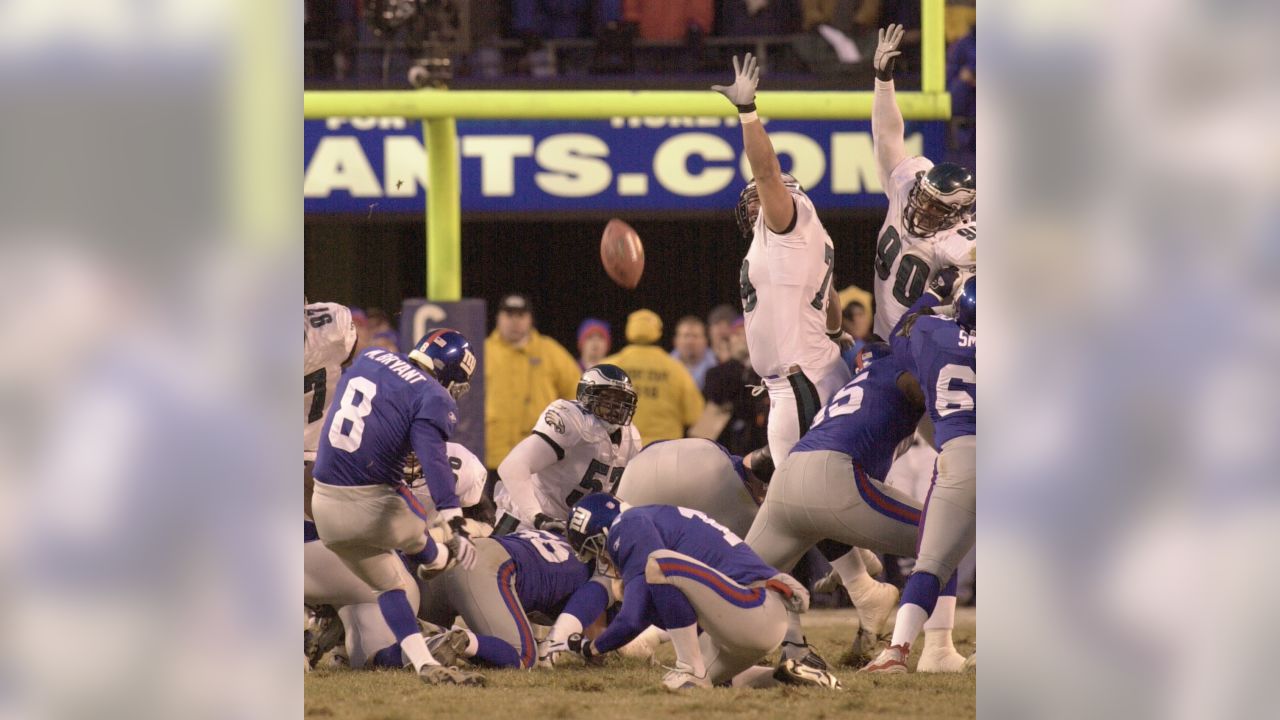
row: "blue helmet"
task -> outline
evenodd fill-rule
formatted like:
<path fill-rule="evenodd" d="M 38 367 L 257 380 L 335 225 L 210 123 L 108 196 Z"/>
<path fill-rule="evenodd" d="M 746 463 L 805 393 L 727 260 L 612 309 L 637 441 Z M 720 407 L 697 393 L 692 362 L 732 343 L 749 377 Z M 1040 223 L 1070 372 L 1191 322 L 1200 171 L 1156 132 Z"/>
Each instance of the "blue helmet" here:
<path fill-rule="evenodd" d="M 599 492 L 590 494 L 584 497 L 572 508 L 567 526 L 567 538 L 579 559 L 585 563 L 596 557 L 604 556 L 608 530 L 622 512 L 622 502 L 608 493 Z"/>
<path fill-rule="evenodd" d="M 456 330 L 443 328 L 430 331 L 421 339 L 409 353 L 409 358 L 433 375 L 455 399 L 469 391 L 469 381 L 476 368 L 477 360 L 466 337 Z"/>
<path fill-rule="evenodd" d="M 855 374 L 869 366 L 873 362 L 891 354 L 890 346 L 887 342 L 881 341 L 870 341 L 865 343 L 856 356 L 853 369 Z"/>
<path fill-rule="evenodd" d="M 600 364 L 590 368 L 584 372 L 577 387 L 577 399 L 587 410 L 607 423 L 622 426 L 630 424 L 637 406 L 638 396 L 630 377 L 622 368 L 611 364 Z"/>
<path fill-rule="evenodd" d="M 974 333 L 976 329 L 976 275 L 966 280 L 954 303 L 956 323 L 968 333 Z"/>

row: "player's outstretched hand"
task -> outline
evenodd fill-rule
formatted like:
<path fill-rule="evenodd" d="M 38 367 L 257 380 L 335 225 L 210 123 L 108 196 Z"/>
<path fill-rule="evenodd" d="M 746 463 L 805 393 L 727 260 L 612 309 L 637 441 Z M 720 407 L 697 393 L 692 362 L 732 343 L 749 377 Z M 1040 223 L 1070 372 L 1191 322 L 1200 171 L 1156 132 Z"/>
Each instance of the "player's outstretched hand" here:
<path fill-rule="evenodd" d="M 878 38 L 878 44 L 873 57 L 873 66 L 876 72 L 877 79 L 888 82 L 893 79 L 894 62 L 901 52 L 898 48 L 901 42 L 904 32 L 902 24 L 891 24 L 886 28 L 880 28 Z"/>
<path fill-rule="evenodd" d="M 722 94 L 743 112 L 754 110 L 754 100 L 759 77 L 759 69 L 757 59 L 750 53 L 746 53 L 741 63 L 736 55 L 733 59 L 733 64 L 735 75 L 734 83 L 729 86 L 713 85 L 711 89 Z"/>

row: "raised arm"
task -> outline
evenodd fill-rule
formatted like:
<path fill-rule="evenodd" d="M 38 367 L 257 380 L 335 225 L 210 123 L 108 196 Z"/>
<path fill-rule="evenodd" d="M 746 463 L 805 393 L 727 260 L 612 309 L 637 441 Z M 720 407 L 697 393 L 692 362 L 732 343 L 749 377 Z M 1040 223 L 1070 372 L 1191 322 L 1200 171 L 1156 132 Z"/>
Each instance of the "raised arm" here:
<path fill-rule="evenodd" d="M 518 518 L 526 523 L 533 524 L 539 512 L 539 505 L 533 486 L 531 477 L 555 463 L 558 459 L 558 455 L 554 448 L 544 436 L 534 434 L 527 437 L 514 447 L 498 468 L 498 475 L 511 498 Z"/>
<path fill-rule="evenodd" d="M 903 27 L 899 24 L 891 24 L 886 28 L 880 29 L 878 45 L 873 60 L 876 75 L 873 99 L 872 127 L 873 145 L 877 160 L 882 188 L 888 189 L 890 176 L 894 168 L 906 158 L 903 117 L 896 102 L 893 72 L 896 57 L 902 53 L 898 48 L 903 36 Z"/>
<path fill-rule="evenodd" d="M 745 150 L 757 188 L 761 210 L 768 228 L 777 234 L 790 230 L 795 214 L 795 207 L 790 193 L 782 181 L 779 161 L 769 138 L 758 118 L 754 101 L 759 75 L 758 63 L 751 53 L 747 53 L 740 64 L 736 55 L 733 59 L 735 78 L 734 84 L 730 86 L 714 85 L 711 89 L 721 93 L 738 107 Z"/>

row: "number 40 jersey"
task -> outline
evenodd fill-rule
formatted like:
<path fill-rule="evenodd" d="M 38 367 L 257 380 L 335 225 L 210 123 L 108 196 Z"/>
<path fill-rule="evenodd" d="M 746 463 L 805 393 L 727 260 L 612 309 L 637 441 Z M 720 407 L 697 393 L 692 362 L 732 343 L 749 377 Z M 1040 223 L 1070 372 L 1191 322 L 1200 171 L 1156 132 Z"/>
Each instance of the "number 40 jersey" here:
<path fill-rule="evenodd" d="M 886 340 L 901 317 L 923 293 L 932 274 L 947 266 L 955 266 L 963 270 L 973 271 L 976 267 L 976 221 L 965 222 L 926 238 L 915 237 L 904 227 L 903 214 L 918 175 L 933 167 L 933 162 L 919 155 L 902 161 L 892 172 L 885 190 L 889 200 L 889 208 L 877 241 L 875 258 L 874 299 L 875 303 L 874 332 Z"/>

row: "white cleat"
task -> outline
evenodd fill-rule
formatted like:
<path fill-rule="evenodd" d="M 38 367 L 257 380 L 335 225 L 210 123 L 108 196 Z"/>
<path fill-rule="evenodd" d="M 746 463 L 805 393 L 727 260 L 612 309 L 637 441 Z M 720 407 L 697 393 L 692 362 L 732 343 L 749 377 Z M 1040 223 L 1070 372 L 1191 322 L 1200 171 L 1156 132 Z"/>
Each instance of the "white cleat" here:
<path fill-rule="evenodd" d="M 909 672 L 906 662 L 910 652 L 910 643 L 901 645 L 892 645 L 884 649 L 874 660 L 858 671 L 864 673 L 893 674 L 904 674 Z"/>
<path fill-rule="evenodd" d="M 882 582 L 876 582 L 864 592 L 855 597 L 851 596 L 860 621 L 860 628 L 876 636 L 884 634 L 889 620 L 896 612 L 900 595 L 899 590 L 891 584 Z"/>
<path fill-rule="evenodd" d="M 705 672 L 700 676 L 693 673 L 691 667 L 685 663 L 677 662 L 675 666 L 663 677 L 662 684 L 667 690 L 674 691 L 701 688 L 710 688 L 711 684 Z"/>
<path fill-rule="evenodd" d="M 966 659 L 964 663 L 963 670 L 967 672 L 976 672 L 976 649 L 975 652 Z"/>
<path fill-rule="evenodd" d="M 952 647 L 938 647 L 924 648 L 915 671 L 922 673 L 959 673 L 964 671 L 967 659 Z"/>

